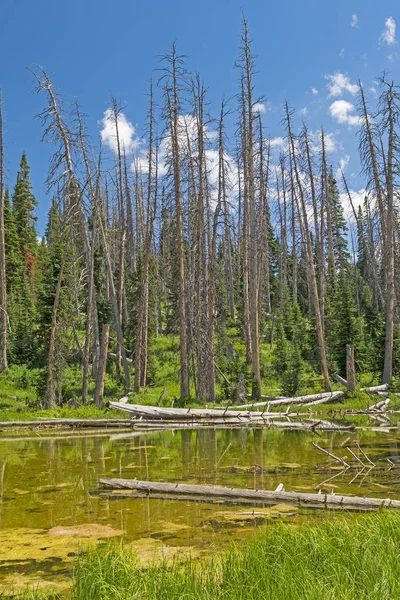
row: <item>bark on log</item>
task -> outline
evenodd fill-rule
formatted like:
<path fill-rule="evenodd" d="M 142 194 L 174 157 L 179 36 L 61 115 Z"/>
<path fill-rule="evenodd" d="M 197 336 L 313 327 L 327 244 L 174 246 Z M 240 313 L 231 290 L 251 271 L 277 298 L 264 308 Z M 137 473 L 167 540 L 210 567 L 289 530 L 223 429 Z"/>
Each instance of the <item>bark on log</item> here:
<path fill-rule="evenodd" d="M 328 422 L 330 421 L 307 419 L 307 421 L 277 421 L 270 418 L 244 419 L 226 418 L 228 419 L 219 418 L 221 419 L 179 420 L 174 419 L 170 421 L 160 420 L 132 420 L 135 429 L 140 430 L 149 430 L 170 430 L 207 428 L 212 429 L 235 429 L 252 428 L 256 429 L 261 428 L 279 428 L 283 429 L 309 431 L 354 431 L 356 427 L 352 425 L 348 426 Z"/>
<path fill-rule="evenodd" d="M 339 383 L 346 387 L 347 387 L 347 380 L 342 377 L 338 374 L 333 374 L 332 377 L 334 379 Z"/>
<path fill-rule="evenodd" d="M 336 400 L 340 398 L 345 394 L 341 391 L 336 391 L 334 392 L 326 392 L 304 396 L 300 396 L 296 398 L 279 398 L 275 400 L 272 400 L 268 403 L 270 407 L 275 406 L 280 406 L 294 404 L 305 404 L 319 400 L 332 401 Z"/>
<path fill-rule="evenodd" d="M 8 421 L 0 422 L 0 428 L 15 427 L 47 427 L 51 426 L 58 427 L 80 427 L 84 428 L 109 427 L 132 427 L 134 423 L 131 419 L 90 419 L 60 418 L 56 418 L 52 419 L 46 419 L 30 421 Z"/>
<path fill-rule="evenodd" d="M 217 409 L 175 408 L 168 408 L 116 402 L 110 402 L 108 406 L 128 412 L 136 417 L 141 417 L 151 419 L 173 419 L 214 418 L 216 419 L 233 417 L 238 419 L 264 417 L 264 412 Z M 292 404 L 299 404 L 322 399 L 335 400 L 343 396 L 343 392 L 334 392 L 332 393 L 318 394 L 296 398 L 271 401 L 269 406 L 278 406 Z"/>
<path fill-rule="evenodd" d="M 390 398 L 388 398 L 386 399 L 377 403 L 373 405 L 368 408 L 368 411 L 382 411 L 382 412 L 386 411 L 388 406 L 390 402 Z"/>
<path fill-rule="evenodd" d="M 332 494 L 318 494 L 278 491 L 272 491 L 253 489 L 230 488 L 219 486 L 168 483 L 121 479 L 111 479 L 105 478 L 100 480 L 100 485 L 107 489 L 120 490 L 134 490 L 140 493 L 156 495 L 161 498 L 166 495 L 180 499 L 192 498 L 223 499 L 232 499 L 240 501 L 257 502 L 261 501 L 267 504 L 283 503 L 306 508 L 341 509 L 354 510 L 378 510 L 384 508 L 391 508 L 400 509 L 400 501 L 396 500 L 377 498 L 365 498 L 354 496 L 344 496 Z"/>
<path fill-rule="evenodd" d="M 378 392 L 387 391 L 388 389 L 388 384 L 384 384 L 382 385 L 369 387 L 361 388 L 360 391 L 367 392 L 375 393 Z"/>

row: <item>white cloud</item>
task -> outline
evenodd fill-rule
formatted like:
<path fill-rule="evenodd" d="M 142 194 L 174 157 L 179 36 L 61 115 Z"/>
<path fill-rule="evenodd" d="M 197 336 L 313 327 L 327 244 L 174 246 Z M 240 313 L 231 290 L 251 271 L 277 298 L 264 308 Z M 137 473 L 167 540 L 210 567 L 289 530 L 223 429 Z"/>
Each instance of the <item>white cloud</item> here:
<path fill-rule="evenodd" d="M 266 111 L 266 107 L 264 103 L 258 102 L 253 105 L 253 111 L 256 112 L 261 113 L 265 113 Z"/>
<path fill-rule="evenodd" d="M 282 137 L 275 137 L 277 138 L 273 138 L 270 140 L 270 144 L 271 148 L 282 148 L 285 146 L 286 142 L 286 140 Z"/>
<path fill-rule="evenodd" d="M 340 193 L 339 198 L 344 210 L 344 215 L 347 221 L 351 222 L 355 222 L 355 218 L 347 192 Z M 358 213 L 358 208 L 363 205 L 366 194 L 366 190 L 362 188 L 358 191 L 353 190 L 349 190 L 349 191 L 356 214 Z"/>
<path fill-rule="evenodd" d="M 339 53 L 339 57 L 344 58 L 345 54 L 345 50 L 343 47 Z"/>
<path fill-rule="evenodd" d="M 380 40 L 381 43 L 385 43 L 388 45 L 394 45 L 396 42 L 396 24 L 394 19 L 390 16 L 385 22 L 385 27 L 381 35 Z"/>
<path fill-rule="evenodd" d="M 326 152 L 334 152 L 336 149 L 336 141 L 332 132 L 328 132 L 330 133 L 325 133 L 324 137 L 325 147 Z"/>
<path fill-rule="evenodd" d="M 337 151 L 337 146 L 333 131 L 328 133 L 324 132 L 324 140 L 325 152 L 330 153 Z M 312 147 L 311 145 L 313 151 L 318 153 L 321 149 L 321 131 L 314 132 L 310 132 L 310 137 L 312 141 Z"/>
<path fill-rule="evenodd" d="M 314 86 L 312 89 L 312 94 L 314 95 L 318 95 L 319 92 L 318 91 Z"/>
<path fill-rule="evenodd" d="M 347 124 L 350 126 L 358 126 L 361 122 L 361 118 L 355 114 L 351 114 L 355 111 L 355 107 L 352 103 L 345 100 L 337 100 L 330 105 L 329 110 L 332 117 L 334 119 L 341 124 Z"/>
<path fill-rule="evenodd" d="M 356 14 L 352 14 L 351 25 L 352 28 L 359 28 L 359 22 L 358 15 Z"/>
<path fill-rule="evenodd" d="M 339 162 L 339 166 L 337 170 L 336 171 L 336 179 L 339 180 L 342 176 L 342 172 L 344 173 L 349 163 L 350 157 L 349 155 L 345 155 L 344 157 L 340 158 Z"/>
<path fill-rule="evenodd" d="M 299 112 L 300 115 L 305 116 L 308 114 L 308 108 L 306 107 L 304 107 L 300 109 Z"/>
<path fill-rule="evenodd" d="M 125 148 L 125 152 L 130 153 L 139 146 L 139 139 L 135 135 L 135 129 L 131 122 L 128 121 L 124 113 L 120 112 L 117 118 L 119 139 L 122 152 Z M 104 116 L 100 123 L 103 126 L 100 133 L 102 142 L 106 145 L 115 153 L 117 153 L 117 144 L 116 125 L 111 107 L 104 112 Z"/>
<path fill-rule="evenodd" d="M 332 75 L 327 75 L 326 78 L 328 81 L 329 96 L 337 96 L 341 95 L 344 91 L 348 91 L 351 95 L 355 95 L 358 90 L 357 84 L 352 84 L 348 76 L 338 72 Z"/>

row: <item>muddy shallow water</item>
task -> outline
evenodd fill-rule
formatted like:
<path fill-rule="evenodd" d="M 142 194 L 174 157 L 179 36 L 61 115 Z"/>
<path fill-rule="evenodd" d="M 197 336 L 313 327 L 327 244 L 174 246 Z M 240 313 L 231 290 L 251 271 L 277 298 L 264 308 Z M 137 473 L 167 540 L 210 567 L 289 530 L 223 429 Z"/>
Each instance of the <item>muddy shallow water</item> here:
<path fill-rule="evenodd" d="M 169 556 L 176 552 L 195 555 L 225 548 L 233 541 L 253 535 L 257 527 L 272 526 L 278 517 L 296 523 L 304 519 L 335 518 L 331 513 L 306 511 L 300 514 L 296 508 L 281 506 L 263 509 L 240 506 L 213 505 L 182 501 L 139 499 L 110 499 L 102 495 L 98 482 L 101 477 L 119 477 L 163 481 L 226 485 L 274 490 L 282 482 L 288 491 L 321 491 L 400 499 L 400 459 L 398 449 L 400 434 L 396 431 L 385 433 L 369 431 L 353 433 L 344 432 L 310 433 L 270 430 L 202 430 L 194 431 L 90 434 L 81 436 L 31 434 L 15 439 L 0 437 L 0 592 L 29 583 L 42 586 L 56 585 L 60 587 L 69 585 L 72 562 L 82 548 L 106 539 L 122 539 L 137 549 L 142 560 L 152 560 L 155 554 Z M 313 441 L 350 463 L 353 467 L 344 473 L 340 465 L 314 447 Z M 347 448 L 351 449 L 366 463 L 358 448 L 358 442 L 376 468 L 362 470 Z"/>

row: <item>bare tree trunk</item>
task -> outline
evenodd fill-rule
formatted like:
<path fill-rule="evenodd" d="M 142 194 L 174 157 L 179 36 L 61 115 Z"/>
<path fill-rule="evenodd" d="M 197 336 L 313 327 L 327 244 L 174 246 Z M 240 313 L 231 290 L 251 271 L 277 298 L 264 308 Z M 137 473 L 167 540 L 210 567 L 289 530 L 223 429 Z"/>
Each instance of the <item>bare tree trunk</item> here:
<path fill-rule="evenodd" d="M 346 369 L 347 391 L 350 392 L 354 392 L 356 389 L 355 363 L 354 356 L 354 347 L 348 343 L 346 346 Z"/>
<path fill-rule="evenodd" d="M 182 398 L 186 398 L 190 396 L 190 385 L 189 360 L 187 338 L 186 303 L 185 260 L 182 204 L 181 189 L 181 177 L 179 143 L 179 106 L 178 79 L 182 58 L 177 55 L 175 44 L 173 44 L 171 54 L 167 59 L 170 64 L 170 72 L 172 87 L 167 87 L 166 92 L 168 105 L 169 123 L 171 141 L 176 217 L 179 278 L 179 307 L 180 329 L 180 364 L 181 368 L 180 379 L 180 394 Z"/>
<path fill-rule="evenodd" d="M 97 372 L 96 383 L 94 395 L 94 403 L 98 408 L 102 408 L 106 370 L 107 362 L 108 350 L 110 327 L 110 323 L 104 323 L 102 329 L 102 335 L 101 340 L 99 362 Z"/>
<path fill-rule="evenodd" d="M 56 396 L 54 376 L 55 374 L 55 351 L 56 345 L 57 323 L 58 312 L 60 307 L 61 291 L 67 254 L 67 246 L 64 251 L 57 282 L 56 291 L 53 305 L 51 326 L 48 356 L 48 368 L 47 381 L 44 399 L 44 409 L 51 409 L 56 403 Z"/>
<path fill-rule="evenodd" d="M 258 301 L 259 287 L 257 273 L 257 233 L 256 210 L 255 187 L 254 154 L 254 139 L 253 126 L 254 122 L 253 101 L 253 85 L 252 81 L 253 69 L 253 57 L 251 56 L 249 34 L 246 20 L 243 18 L 243 30 L 242 34 L 244 61 L 245 95 L 247 106 L 247 128 L 248 132 L 247 137 L 248 183 L 249 209 L 249 235 L 250 239 L 249 264 L 249 302 L 250 318 L 252 382 L 252 396 L 254 400 L 260 399 L 261 391 L 260 358 L 259 343 L 259 320 Z"/>
<path fill-rule="evenodd" d="M 364 168 L 367 173 L 371 172 L 378 205 L 382 235 L 384 252 L 386 251 L 388 238 L 387 227 L 384 203 L 384 196 L 380 179 L 376 145 L 374 141 L 374 137 L 372 127 L 372 121 L 367 108 L 364 92 L 361 82 L 359 80 L 359 91 L 360 109 L 362 121 L 362 134 L 360 140 L 360 153 Z"/>
<path fill-rule="evenodd" d="M 385 345 L 384 356 L 383 383 L 389 384 L 392 378 L 393 360 L 394 313 L 395 300 L 394 263 L 394 171 L 395 132 L 394 95 L 393 91 L 394 83 L 388 85 L 388 90 L 386 94 L 388 134 L 387 173 L 387 244 L 385 261 L 386 265 L 387 298 L 386 315 Z"/>
<path fill-rule="evenodd" d="M 319 297 L 315 269 L 311 237 L 308 222 L 308 218 L 302 183 L 299 172 L 293 134 L 291 128 L 291 116 L 288 105 L 286 103 L 286 118 L 290 149 L 292 156 L 293 164 L 300 201 L 303 219 L 307 257 L 310 280 L 312 302 L 315 315 L 315 320 L 320 357 L 321 368 L 323 376 L 325 391 L 331 391 L 329 377 L 328 366 L 325 347 L 325 342 L 321 318 Z"/>
<path fill-rule="evenodd" d="M 157 193 L 157 151 L 155 162 L 156 166 L 154 198 L 153 200 L 153 129 L 154 125 L 153 104 L 153 91 L 151 83 L 150 90 L 149 132 L 148 167 L 147 196 L 146 243 L 140 301 L 139 307 L 135 353 L 135 366 L 134 389 L 137 394 L 140 390 L 140 386 L 146 386 L 147 356 L 148 322 L 149 286 L 149 273 L 151 254 L 154 222 L 156 210 Z"/>
<path fill-rule="evenodd" d="M 246 353 L 247 363 L 251 366 L 252 358 L 252 342 L 250 318 L 250 304 L 249 281 L 249 199 L 248 186 L 249 178 L 248 173 L 247 124 L 246 107 L 244 87 L 244 83 L 242 80 L 242 144 L 243 166 L 243 235 L 242 239 L 243 269 L 243 297 L 244 319 L 244 334 L 246 346 Z"/>

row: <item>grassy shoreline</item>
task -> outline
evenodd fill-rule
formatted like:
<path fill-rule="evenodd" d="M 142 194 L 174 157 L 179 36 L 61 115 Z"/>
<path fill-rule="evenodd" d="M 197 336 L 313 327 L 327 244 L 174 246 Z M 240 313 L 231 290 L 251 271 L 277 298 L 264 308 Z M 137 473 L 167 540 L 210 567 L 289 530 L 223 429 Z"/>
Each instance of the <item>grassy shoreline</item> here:
<path fill-rule="evenodd" d="M 325 522 L 318 525 L 303 524 L 298 527 L 279 523 L 266 529 L 253 540 L 234 547 L 229 552 L 217 555 L 211 559 L 179 561 L 165 560 L 144 568 L 130 548 L 118 543 L 111 543 L 86 551 L 77 561 L 74 572 L 72 588 L 67 597 L 73 600 L 179 600 L 260 600 L 321 600 L 394 600 L 400 598 L 400 515 L 392 513 L 361 515 L 352 520 L 340 519 L 334 523 Z M 38 600 L 50 598 L 37 592 L 23 597 Z"/>

